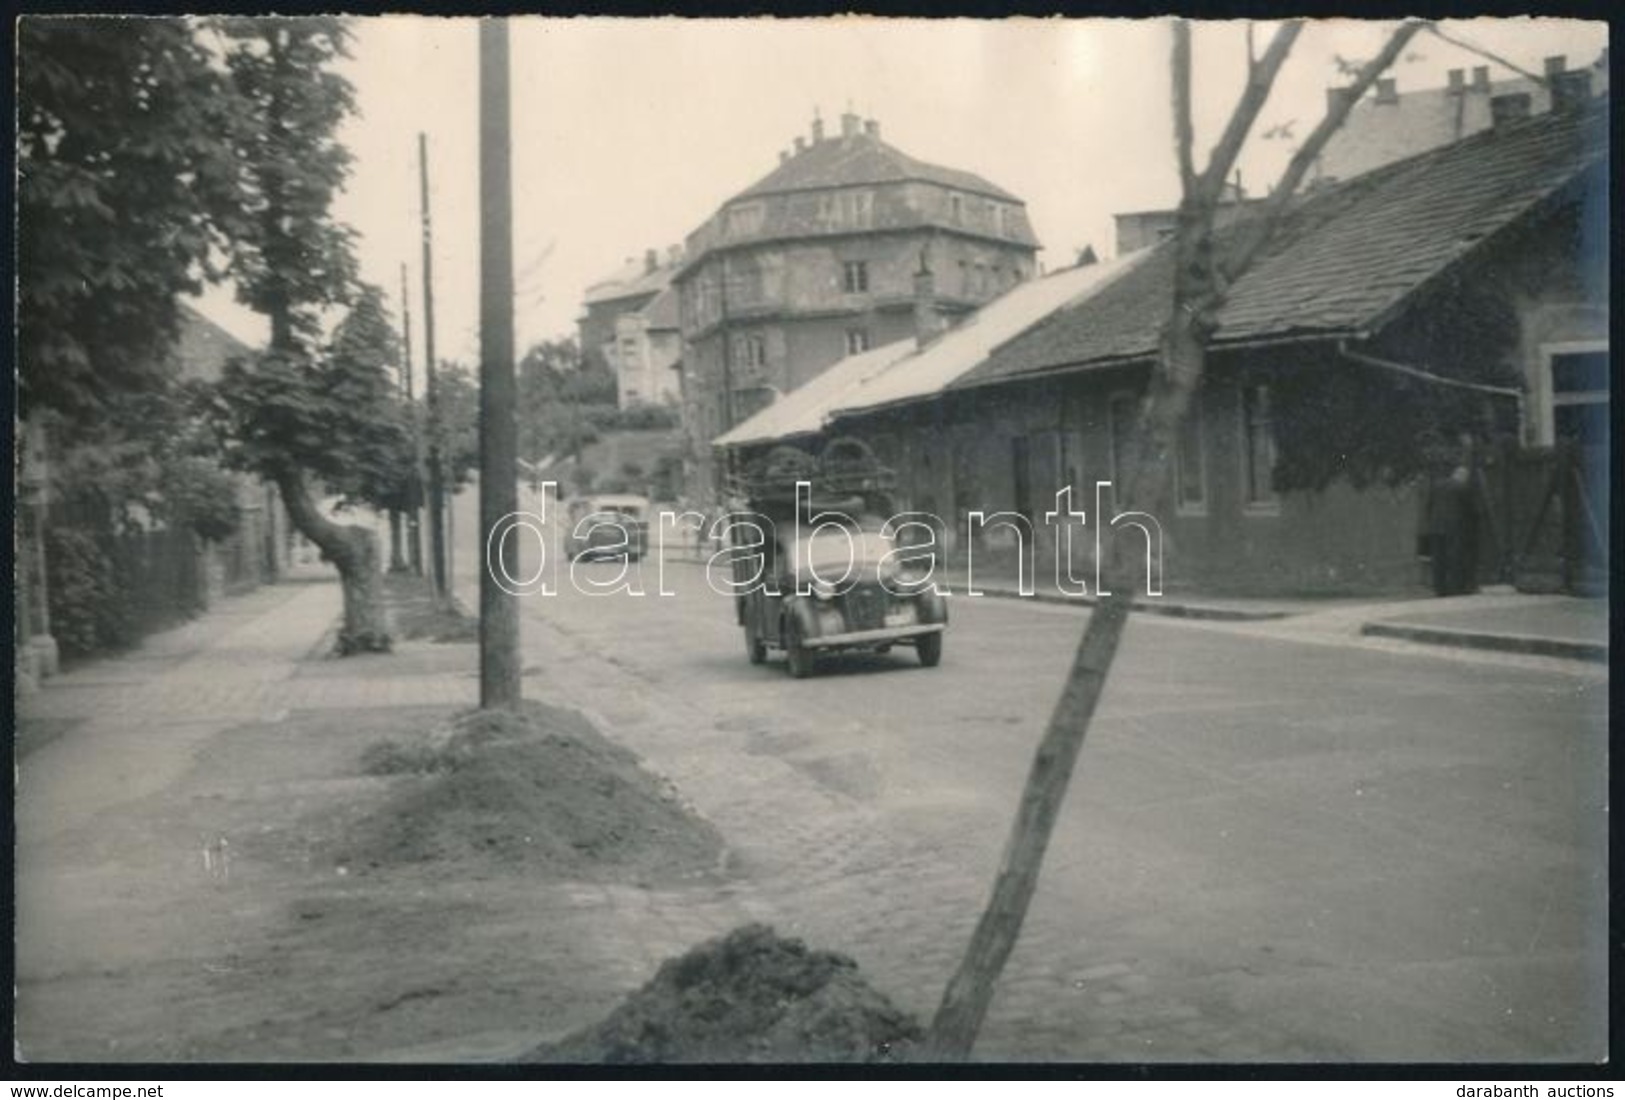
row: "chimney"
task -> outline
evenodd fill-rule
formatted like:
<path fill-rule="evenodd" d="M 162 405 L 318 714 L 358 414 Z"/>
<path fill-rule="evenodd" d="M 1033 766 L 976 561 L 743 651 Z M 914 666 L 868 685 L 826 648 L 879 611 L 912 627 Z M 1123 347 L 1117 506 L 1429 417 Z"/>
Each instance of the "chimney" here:
<path fill-rule="evenodd" d="M 1448 94 L 1459 96 L 1465 92 L 1465 74 L 1462 68 L 1448 69 Z"/>
<path fill-rule="evenodd" d="M 799 155 L 805 151 L 807 144 L 805 137 L 797 135 L 794 140 L 795 154 Z"/>
<path fill-rule="evenodd" d="M 867 136 L 874 139 L 879 140 L 880 136 L 880 126 L 877 120 L 873 119 L 869 119 L 864 124 L 864 129 Z"/>
<path fill-rule="evenodd" d="M 1490 97 L 1492 126 L 1497 128 L 1516 121 L 1529 118 L 1531 111 L 1531 96 L 1527 93 L 1509 93 Z"/>
<path fill-rule="evenodd" d="M 1580 110 L 1592 99 L 1591 81 L 1592 73 L 1586 70 L 1574 70 L 1555 73 L 1550 76 L 1551 110 L 1555 112 L 1564 112 Z"/>
<path fill-rule="evenodd" d="M 1376 85 L 1377 90 L 1376 103 L 1390 105 L 1399 103 L 1396 78 L 1385 77 L 1377 80 Z"/>
<path fill-rule="evenodd" d="M 946 329 L 945 321 L 936 308 L 934 280 L 934 275 L 928 264 L 926 250 L 922 248 L 920 255 L 920 264 L 913 276 L 913 300 L 916 346 L 921 349 L 936 339 Z"/>
<path fill-rule="evenodd" d="M 812 138 L 812 143 L 817 144 L 823 141 L 824 135 L 824 126 L 823 121 L 820 116 L 815 113 L 811 128 Z"/>
<path fill-rule="evenodd" d="M 1544 67 L 1545 75 L 1549 79 L 1566 72 L 1566 55 L 1553 55 L 1544 59 Z"/>
<path fill-rule="evenodd" d="M 847 111 L 841 115 L 841 134 L 843 138 L 851 138 L 856 136 L 860 133 L 861 125 L 861 119 L 857 114 Z"/>
<path fill-rule="evenodd" d="M 788 151 L 782 150 L 778 153 L 779 159 L 779 164 L 782 166 L 788 162 L 791 154 Z"/>
<path fill-rule="evenodd" d="M 1472 88 L 1475 92 L 1486 93 L 1490 90 L 1491 84 L 1489 74 L 1489 68 L 1486 64 L 1473 67 L 1472 80 Z"/>
<path fill-rule="evenodd" d="M 645 273 L 652 273 L 658 269 L 659 265 L 659 255 L 658 250 L 651 248 L 646 250 L 644 261 Z"/>
<path fill-rule="evenodd" d="M 1350 89 L 1343 87 L 1328 87 L 1326 93 L 1328 115 L 1343 102 L 1349 98 Z"/>

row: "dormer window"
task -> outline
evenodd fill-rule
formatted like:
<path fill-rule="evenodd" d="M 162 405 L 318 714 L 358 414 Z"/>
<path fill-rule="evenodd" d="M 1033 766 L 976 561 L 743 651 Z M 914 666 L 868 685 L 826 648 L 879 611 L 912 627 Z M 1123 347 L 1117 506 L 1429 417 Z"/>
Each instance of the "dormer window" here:
<path fill-rule="evenodd" d="M 764 221 L 765 207 L 762 202 L 753 202 L 729 208 L 726 216 L 727 234 L 731 237 L 751 236 L 760 232 Z"/>

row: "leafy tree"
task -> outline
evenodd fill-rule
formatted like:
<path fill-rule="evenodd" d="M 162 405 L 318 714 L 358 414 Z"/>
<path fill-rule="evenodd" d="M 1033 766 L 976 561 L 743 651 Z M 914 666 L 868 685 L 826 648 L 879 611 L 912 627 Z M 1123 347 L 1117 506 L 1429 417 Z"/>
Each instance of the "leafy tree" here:
<path fill-rule="evenodd" d="M 382 511 L 407 509 L 415 505 L 419 489 L 415 467 L 413 411 L 400 394 L 394 379 L 400 351 L 396 333 L 389 321 L 382 290 L 369 284 L 362 287 L 348 313 L 336 328 L 327 349 L 325 367 L 328 384 L 327 399 L 365 413 L 364 423 L 354 425 L 342 442 L 346 467 L 343 473 L 323 478 L 329 488 L 343 496 L 346 504 L 365 504 Z"/>
<path fill-rule="evenodd" d="M 75 422 L 105 414 L 118 395 L 153 387 L 164 379 L 166 353 L 178 330 L 177 294 L 198 291 L 234 206 L 236 165 L 230 122 L 234 97 L 188 19 L 25 16 L 17 24 L 18 94 L 18 398 L 23 416 L 48 407 Z"/>
<path fill-rule="evenodd" d="M 594 418 L 614 412 L 617 393 L 613 372 L 599 360 L 585 360 L 574 337 L 537 343 L 519 360 L 517 381 L 519 396 L 518 420 L 520 457 L 534 463 L 550 456 L 572 456 L 578 462 L 581 450 L 598 438 L 602 430 Z"/>
<path fill-rule="evenodd" d="M 238 215 L 230 222 L 231 266 L 241 301 L 268 317 L 272 337 L 265 355 L 228 365 L 214 409 L 238 465 L 274 480 L 293 523 L 339 569 L 344 593 L 344 620 L 337 647 L 341 653 L 389 649 L 376 538 L 367 528 L 332 522 L 317 507 L 308 481 L 312 476 L 336 485 L 374 478 L 397 436 L 378 360 L 388 354 L 369 343 L 369 293 L 357 293 L 353 233 L 333 220 L 330 205 L 348 170 L 350 154 L 334 137 L 339 124 L 353 108 L 353 89 L 332 67 L 347 51 L 348 34 L 342 21 L 331 17 L 271 18 L 230 17 L 216 21 L 236 106 L 230 132 L 240 161 Z M 355 303 L 343 342 L 321 347 L 322 322 L 327 310 Z"/>
<path fill-rule="evenodd" d="M 442 362 L 436 378 L 438 409 L 438 430 L 434 433 L 445 473 L 445 482 L 448 492 L 454 492 L 470 482 L 472 475 L 479 465 L 479 395 L 478 386 L 469 368 L 459 363 Z"/>
<path fill-rule="evenodd" d="M 240 519 L 236 483 L 223 467 L 223 458 L 213 438 L 195 415 L 200 388 L 195 384 L 165 384 L 144 392 L 108 395 L 103 401 L 107 416 L 75 423 L 72 444 L 57 447 L 51 466 L 52 493 L 82 520 L 94 516 L 111 530 L 143 526 L 148 516 L 174 527 L 189 527 L 200 537 L 219 542 L 236 532 Z"/>

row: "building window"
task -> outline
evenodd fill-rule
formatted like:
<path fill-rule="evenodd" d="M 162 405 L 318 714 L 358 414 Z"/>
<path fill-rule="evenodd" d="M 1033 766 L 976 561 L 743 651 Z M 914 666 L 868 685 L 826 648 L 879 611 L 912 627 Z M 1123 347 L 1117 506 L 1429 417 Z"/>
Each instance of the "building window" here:
<path fill-rule="evenodd" d="M 834 207 L 835 216 L 841 225 L 849 227 L 866 228 L 872 224 L 873 214 L 873 193 L 868 190 L 844 192 L 836 196 Z"/>
<path fill-rule="evenodd" d="M 866 261 L 849 261 L 844 264 L 844 288 L 847 293 L 856 294 L 869 292 L 869 275 Z"/>
<path fill-rule="evenodd" d="M 1176 480 L 1176 511 L 1188 514 L 1202 514 L 1206 512 L 1207 502 L 1206 479 L 1206 461 L 1202 412 L 1198 401 L 1194 398 L 1179 429 L 1175 470 Z"/>
<path fill-rule="evenodd" d="M 846 343 L 846 354 L 851 355 L 860 353 L 869 349 L 869 336 L 867 330 L 862 328 L 848 329 L 845 335 Z"/>
<path fill-rule="evenodd" d="M 1548 349 L 1550 408 L 1550 425 L 1544 429 L 1542 443 L 1566 441 L 1581 445 L 1606 447 L 1609 436 L 1610 362 L 1608 348 L 1602 345 L 1579 347 L 1568 345 L 1560 349 Z"/>
<path fill-rule="evenodd" d="M 748 333 L 735 338 L 735 356 L 738 366 L 745 368 L 759 368 L 767 366 L 767 346 L 765 336 L 759 333 Z"/>
<path fill-rule="evenodd" d="M 950 194 L 950 214 L 952 222 L 956 224 L 962 224 L 964 219 L 964 208 L 963 197 L 958 194 Z"/>
<path fill-rule="evenodd" d="M 773 403 L 778 393 L 770 386 L 739 387 L 734 392 L 734 415 L 736 423 L 742 422 Z"/>
<path fill-rule="evenodd" d="M 1251 510 L 1272 510 L 1278 507 L 1279 498 L 1274 487 L 1274 470 L 1276 455 L 1269 388 L 1264 385 L 1249 385 L 1241 390 L 1243 483 L 1244 505 Z"/>

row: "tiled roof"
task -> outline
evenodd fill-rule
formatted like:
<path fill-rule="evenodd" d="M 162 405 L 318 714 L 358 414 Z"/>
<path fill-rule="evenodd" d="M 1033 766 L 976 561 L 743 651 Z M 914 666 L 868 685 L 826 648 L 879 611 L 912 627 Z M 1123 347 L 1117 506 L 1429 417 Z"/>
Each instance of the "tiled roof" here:
<path fill-rule="evenodd" d="M 1551 95 L 1545 83 L 1520 76 L 1481 84 L 1464 82 L 1457 88 L 1444 86 L 1401 92 L 1387 101 L 1368 95 L 1355 105 L 1342 127 L 1329 141 L 1319 159 L 1319 170 L 1333 180 L 1349 179 L 1370 170 L 1480 132 L 1492 126 L 1491 98 L 1519 92 L 1530 96 L 1532 114 L 1543 114 L 1551 107 Z M 1608 90 L 1608 68 L 1605 55 L 1582 71 L 1589 75 L 1592 95 L 1605 96 Z"/>
<path fill-rule="evenodd" d="M 854 135 L 830 137 L 811 144 L 734 198 L 741 198 L 836 187 L 919 180 L 1017 203 L 1022 202 L 1018 197 L 973 173 L 935 165 L 913 158 L 871 134 L 860 132 Z"/>
<path fill-rule="evenodd" d="M 647 327 L 652 330 L 676 330 L 680 328 L 679 297 L 675 287 L 668 285 L 641 311 L 647 323 Z"/>
<path fill-rule="evenodd" d="M 190 380 L 215 381 L 219 379 L 226 363 L 232 358 L 249 354 L 253 350 L 183 301 L 179 306 L 180 323 L 172 355 L 179 377 Z"/>
<path fill-rule="evenodd" d="M 983 362 L 994 349 L 1065 306 L 1085 300 L 1144 261 L 1144 252 L 1120 259 L 1077 266 L 1018 284 L 972 313 L 936 339 L 869 378 L 831 407 L 831 415 L 872 410 L 915 400 L 941 391 Z"/>
<path fill-rule="evenodd" d="M 584 295 L 584 304 L 591 305 L 646 295 L 654 295 L 665 289 L 678 267 L 674 264 L 662 263 L 651 271 L 643 259 L 629 261 L 617 274 L 588 287 Z"/>
<path fill-rule="evenodd" d="M 1607 116 L 1601 111 L 1536 116 L 1391 165 L 1300 200 L 1288 213 L 1268 249 L 1229 291 L 1213 346 L 1276 337 L 1357 335 L 1380 325 L 1414 291 L 1607 154 Z M 1010 341 L 954 385 L 964 387 L 1024 375 L 1154 355 L 1171 294 L 1173 251 L 1165 244 L 1152 251 L 1146 262 L 1082 303 L 1059 312 Z"/>

